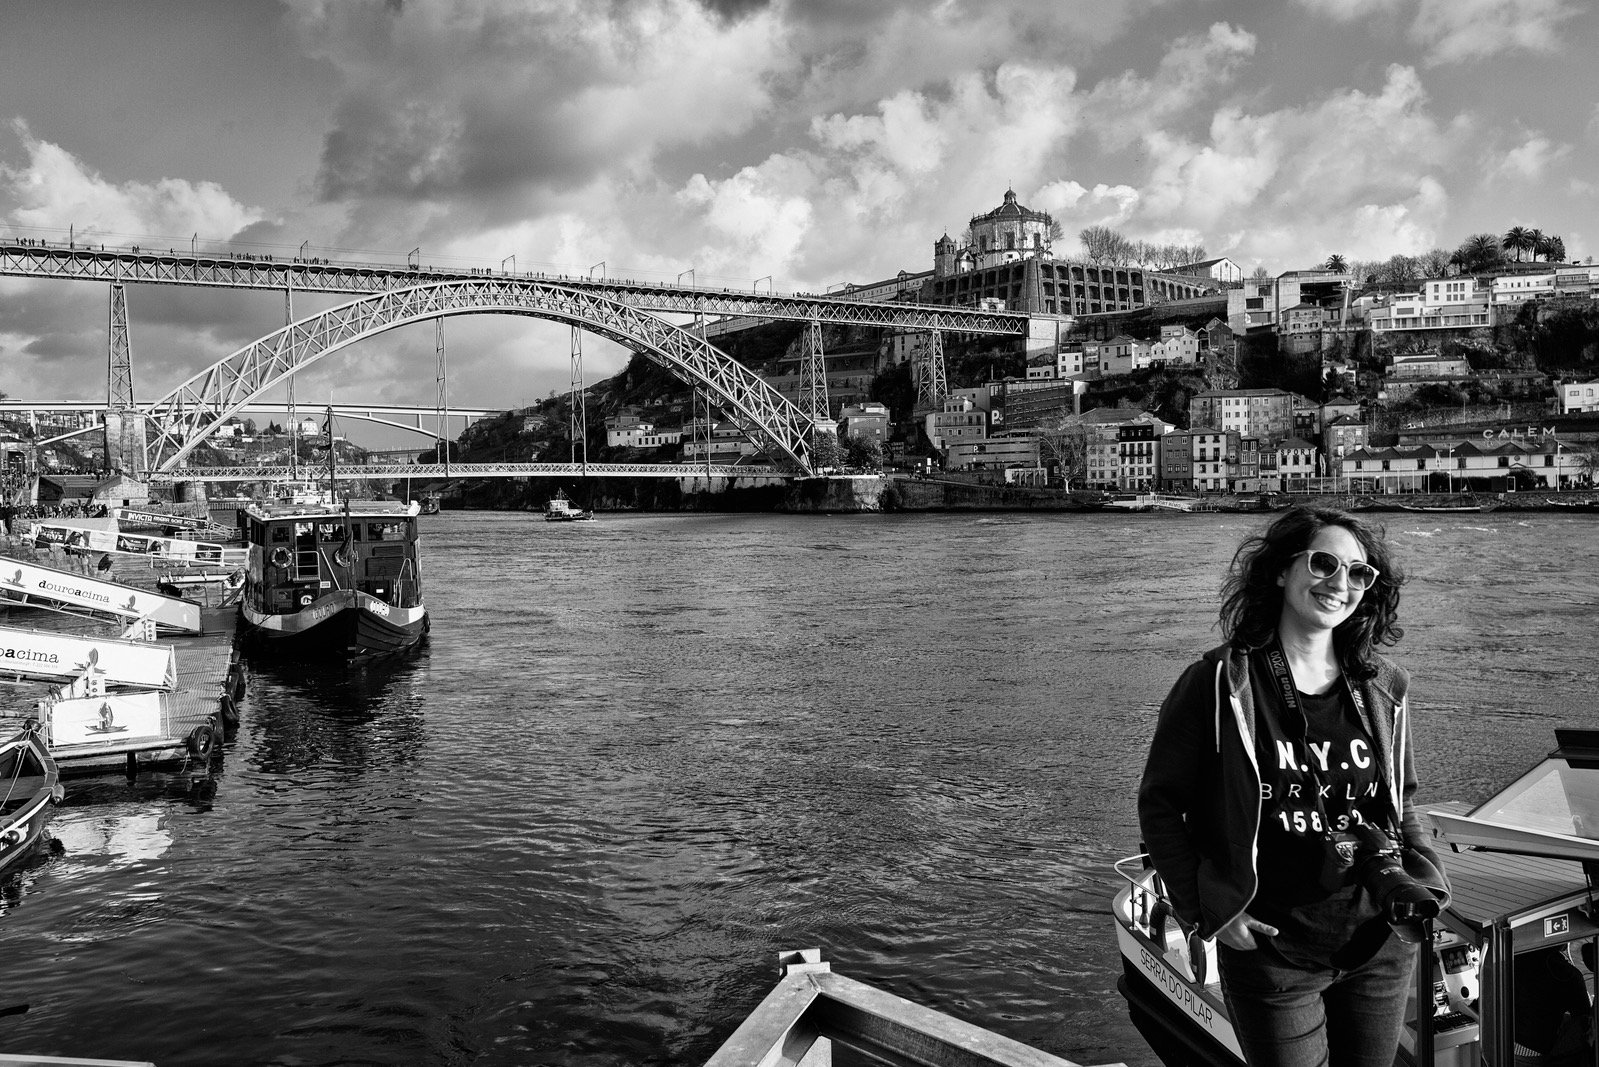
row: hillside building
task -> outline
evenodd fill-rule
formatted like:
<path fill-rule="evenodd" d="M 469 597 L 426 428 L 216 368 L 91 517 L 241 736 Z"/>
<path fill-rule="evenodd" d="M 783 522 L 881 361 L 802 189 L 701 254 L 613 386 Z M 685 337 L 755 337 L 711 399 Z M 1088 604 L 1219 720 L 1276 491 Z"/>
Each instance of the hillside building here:
<path fill-rule="evenodd" d="M 1190 398 L 1188 412 L 1190 429 L 1233 430 L 1272 446 L 1294 433 L 1294 414 L 1297 397 L 1281 389 L 1252 389 L 1248 390 L 1216 390 L 1199 393 Z"/>
<path fill-rule="evenodd" d="M 934 243 L 934 267 L 931 278 L 921 287 L 921 300 L 970 308 L 984 306 L 984 301 L 1001 301 L 1005 310 L 1037 314 L 1080 315 L 1134 309 L 1148 304 L 1203 295 L 1216 287 L 1206 278 L 1144 271 L 1141 267 L 1086 264 L 1055 259 L 1052 245 L 1058 226 L 1047 212 L 1034 211 L 1020 204 L 1013 190 L 1006 190 L 1001 206 L 969 220 L 970 245 L 961 246 L 946 233 Z"/>

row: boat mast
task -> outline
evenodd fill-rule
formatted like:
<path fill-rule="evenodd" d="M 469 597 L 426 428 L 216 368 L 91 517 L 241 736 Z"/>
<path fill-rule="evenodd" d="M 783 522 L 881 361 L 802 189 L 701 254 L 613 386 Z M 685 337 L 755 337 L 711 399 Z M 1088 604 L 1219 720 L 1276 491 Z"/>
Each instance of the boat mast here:
<path fill-rule="evenodd" d="M 336 501 L 336 455 L 333 425 L 333 409 L 331 403 L 327 408 L 326 431 L 328 446 L 329 497 Z"/>

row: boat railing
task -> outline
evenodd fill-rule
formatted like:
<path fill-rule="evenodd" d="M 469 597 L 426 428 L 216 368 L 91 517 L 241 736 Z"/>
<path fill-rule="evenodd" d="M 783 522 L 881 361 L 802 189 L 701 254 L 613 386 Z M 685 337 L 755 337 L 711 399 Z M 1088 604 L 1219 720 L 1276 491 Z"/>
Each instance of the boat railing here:
<path fill-rule="evenodd" d="M 394 581 L 393 603 L 399 607 L 411 607 L 420 602 L 420 585 L 419 570 L 414 559 L 408 557 L 403 560 L 400 574 Z"/>
<path fill-rule="evenodd" d="M 1217 978 L 1214 942 L 1203 939 L 1197 929 L 1185 928 L 1178 918 L 1174 904 L 1166 894 L 1164 882 L 1151 865 L 1148 853 L 1139 853 L 1116 861 L 1112 867 L 1129 885 L 1128 920 L 1162 949 L 1168 962 L 1184 972 L 1184 976 L 1202 985 Z"/>
<path fill-rule="evenodd" d="M 913 1063 L 936 1067 L 1078 1067 L 1073 1062 L 833 972 L 830 964 L 822 961 L 819 948 L 779 954 L 780 978 L 776 986 L 705 1063 L 705 1067 L 759 1067 L 778 1063 L 807 1067 L 830 1066 L 834 1044 L 889 1063 Z"/>

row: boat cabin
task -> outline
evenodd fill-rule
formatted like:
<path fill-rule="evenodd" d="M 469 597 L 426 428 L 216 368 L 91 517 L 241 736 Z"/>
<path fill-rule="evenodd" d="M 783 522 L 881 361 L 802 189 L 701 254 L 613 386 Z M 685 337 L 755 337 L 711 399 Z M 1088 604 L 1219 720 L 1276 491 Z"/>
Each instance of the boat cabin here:
<path fill-rule="evenodd" d="M 346 589 L 358 591 L 398 608 L 420 605 L 422 596 L 417 557 L 417 510 L 396 503 L 380 511 L 375 506 L 387 502 L 368 502 L 347 512 L 290 505 L 254 506 L 240 513 L 240 523 L 253 552 L 244 596 L 259 611 L 275 615 L 296 612 L 330 590 Z"/>

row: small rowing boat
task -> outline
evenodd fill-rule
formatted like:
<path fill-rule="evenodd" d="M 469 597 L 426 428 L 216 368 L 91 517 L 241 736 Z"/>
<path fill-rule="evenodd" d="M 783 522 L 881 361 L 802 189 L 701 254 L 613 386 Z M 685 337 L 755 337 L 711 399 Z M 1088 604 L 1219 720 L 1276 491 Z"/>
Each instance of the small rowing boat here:
<path fill-rule="evenodd" d="M 0 876 L 12 869 L 25 858 L 42 837 L 45 826 L 55 807 L 64 798 L 57 765 L 42 740 L 36 721 L 30 719 L 19 732 L 0 745 Z"/>

